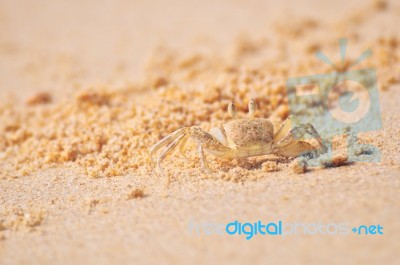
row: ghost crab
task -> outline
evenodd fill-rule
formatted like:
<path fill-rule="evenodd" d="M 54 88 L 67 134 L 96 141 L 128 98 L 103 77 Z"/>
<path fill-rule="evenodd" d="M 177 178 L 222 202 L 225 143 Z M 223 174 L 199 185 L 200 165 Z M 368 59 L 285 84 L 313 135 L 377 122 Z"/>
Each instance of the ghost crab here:
<path fill-rule="evenodd" d="M 210 172 L 205 156 L 204 152 L 219 158 L 228 159 L 239 159 L 256 156 L 274 154 L 286 157 L 296 157 L 304 154 L 308 154 L 315 158 L 318 155 L 317 150 L 313 145 L 301 140 L 307 134 L 316 140 L 320 146 L 320 153 L 327 152 L 327 147 L 322 140 L 315 128 L 310 124 L 300 124 L 295 116 L 291 115 L 284 122 L 275 134 L 272 123 L 267 119 L 254 117 L 256 106 L 255 102 L 252 98 L 249 103 L 249 118 L 241 119 L 236 119 L 236 112 L 234 103 L 232 101 L 228 106 L 228 112 L 233 120 L 218 127 L 212 128 L 209 133 L 205 132 L 198 126 L 192 126 L 179 129 L 163 138 L 150 149 L 150 157 L 152 162 L 156 164 L 158 170 L 163 174 L 161 163 L 167 155 L 174 151 L 179 144 L 179 153 L 187 160 L 185 153 L 186 144 L 188 139 L 193 139 L 197 144 L 202 170 L 208 173 Z M 163 147 L 165 147 L 159 155 L 156 161 L 153 158 L 154 154 Z"/>

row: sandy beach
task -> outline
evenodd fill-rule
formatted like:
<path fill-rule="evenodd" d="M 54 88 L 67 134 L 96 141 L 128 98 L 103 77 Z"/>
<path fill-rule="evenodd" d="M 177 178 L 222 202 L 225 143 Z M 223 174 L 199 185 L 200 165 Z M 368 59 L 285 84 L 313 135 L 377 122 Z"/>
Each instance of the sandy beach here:
<path fill-rule="evenodd" d="M 240 1 L 92 1 L 2 0 L 0 7 L 0 264 L 365 264 L 398 264 L 400 249 L 400 130 L 398 106 L 400 99 L 400 3 L 396 1 Z M 379 162 L 349 162 L 345 135 L 333 139 L 335 163 L 299 168 L 296 160 L 271 154 L 240 160 L 225 160 L 206 155 L 212 173 L 203 172 L 194 141 L 188 140 L 185 160 L 176 150 L 162 161 L 163 177 L 151 164 L 149 149 L 164 137 L 181 128 L 197 125 L 206 132 L 232 120 L 227 110 L 228 104 L 234 100 L 238 118 L 246 118 L 250 99 L 256 99 L 255 118 L 268 118 L 276 130 L 291 113 L 286 83 L 289 78 L 331 73 L 335 68 L 315 57 L 317 51 L 323 52 L 342 71 L 371 69 L 375 71 L 380 110 L 381 129 L 358 134 L 361 143 L 373 145 L 380 150 Z M 234 221 L 245 223 L 269 222 L 297 225 L 299 232 L 282 235 L 258 234 L 247 240 L 245 234 L 229 235 L 223 228 Z M 347 39 L 346 59 L 341 61 L 339 39 Z M 321 228 L 325 233 L 304 233 L 303 224 Z M 371 56 L 357 64 L 351 65 L 367 49 L 371 49 Z M 361 226 L 376 226 L 366 234 L 350 230 Z M 346 233 L 339 233 L 335 226 L 344 226 Z"/>

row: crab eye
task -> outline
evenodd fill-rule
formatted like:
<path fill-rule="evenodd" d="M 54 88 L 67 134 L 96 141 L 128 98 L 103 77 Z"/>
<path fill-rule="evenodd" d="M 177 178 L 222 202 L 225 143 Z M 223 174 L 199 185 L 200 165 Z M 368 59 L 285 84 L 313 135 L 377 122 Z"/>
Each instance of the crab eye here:
<path fill-rule="evenodd" d="M 249 117 L 252 118 L 254 117 L 257 107 L 255 100 L 253 98 L 251 99 L 250 99 L 248 107 L 249 109 Z"/>
<path fill-rule="evenodd" d="M 231 118 L 235 118 L 236 116 L 236 108 L 234 102 L 230 102 L 228 106 L 228 112 L 231 117 Z"/>

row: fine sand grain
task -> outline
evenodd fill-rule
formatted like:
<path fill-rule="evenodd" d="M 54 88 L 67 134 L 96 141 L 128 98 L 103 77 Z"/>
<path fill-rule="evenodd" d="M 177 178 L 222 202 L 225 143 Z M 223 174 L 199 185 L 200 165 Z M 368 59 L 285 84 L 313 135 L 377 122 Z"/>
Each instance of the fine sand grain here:
<path fill-rule="evenodd" d="M 198 3 L 194 1 L 108 2 L 88 1 L 82 3 L 43 1 L 0 1 L 0 257 L 0 264 L 108 264 L 225 264 L 395 264 L 399 261 L 400 213 L 399 96 L 400 82 L 400 5 L 395 1 L 338 1 L 334 3 L 306 0 L 293 2 L 229 1 Z M 248 100 L 255 97 L 258 107 L 255 116 L 270 119 L 276 128 L 290 115 L 285 83 L 287 78 L 348 70 L 356 58 L 369 47 L 374 55 L 350 69 L 375 68 L 377 74 L 383 129 L 358 135 L 361 143 L 373 144 L 381 151 L 381 161 L 374 163 L 349 163 L 345 135 L 334 138 L 334 158 L 331 162 L 320 156 L 318 167 L 310 167 L 304 158 L 291 159 L 270 155 L 239 161 L 222 160 L 206 156 L 214 173 L 202 173 L 194 143 L 188 142 L 188 161 L 175 152 L 162 161 L 165 174 L 171 181 L 166 189 L 166 178 L 155 173 L 149 159 L 149 148 L 165 136 L 182 127 L 197 125 L 206 131 L 231 119 L 226 110 L 229 102 L 235 101 L 239 117 L 246 117 Z M 351 225 L 383 225 L 384 235 L 294 235 L 285 237 L 257 236 L 247 241 L 244 236 L 197 234 L 196 229 L 206 223 L 228 223 L 237 220 L 244 222 L 271 221 L 314 223 L 345 223 Z M 348 55 L 341 65 L 338 41 L 342 36 L 348 39 Z M 315 58 L 314 53 L 320 50 L 339 66 L 336 70 Z M 364 148 L 354 151 L 358 156 L 367 156 L 371 151 Z"/>

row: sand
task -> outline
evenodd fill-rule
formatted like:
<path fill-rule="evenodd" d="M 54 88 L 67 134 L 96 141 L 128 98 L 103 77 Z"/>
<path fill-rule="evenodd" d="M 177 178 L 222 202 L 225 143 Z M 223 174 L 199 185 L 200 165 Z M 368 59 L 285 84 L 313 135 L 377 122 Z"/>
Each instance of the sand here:
<path fill-rule="evenodd" d="M 400 75 L 400 37 L 398 29 L 400 5 L 394 1 L 364 1 L 325 3 L 303 0 L 302 4 L 289 2 L 230 1 L 199 3 L 193 1 L 111 2 L 56 3 L 49 1 L 0 2 L 0 133 L 0 264 L 74 264 L 78 263 L 103 264 L 112 262 L 126 264 L 250 263 L 257 264 L 396 264 L 400 247 L 399 202 L 400 170 L 398 110 Z M 182 127 L 197 125 L 206 131 L 231 119 L 226 111 L 229 102 L 234 101 L 240 118 L 247 116 L 247 102 L 255 97 L 258 107 L 255 117 L 271 119 L 276 129 L 289 114 L 286 86 L 286 78 L 332 72 L 332 67 L 316 59 L 314 53 L 320 49 L 336 63 L 340 63 L 338 38 L 348 38 L 348 60 L 339 70 L 344 71 L 368 47 L 374 55 L 351 69 L 376 68 L 383 125 L 381 130 L 360 134 L 361 142 L 375 145 L 381 152 L 381 162 L 347 163 L 345 138 L 339 137 L 334 141 L 335 155 L 334 163 L 321 163 L 321 167 L 308 167 L 304 161 L 269 155 L 241 161 L 228 161 L 206 156 L 214 173 L 202 173 L 195 145 L 189 141 L 186 160 L 176 152 L 163 160 L 164 177 L 154 171 L 149 160 L 149 148 L 165 136 Z M 383 225 L 383 235 L 321 235 L 255 236 L 247 241 L 244 236 L 197 233 L 202 225 L 235 222 L 275 221 L 329 224 L 346 223 L 350 227 L 362 225 Z"/>

